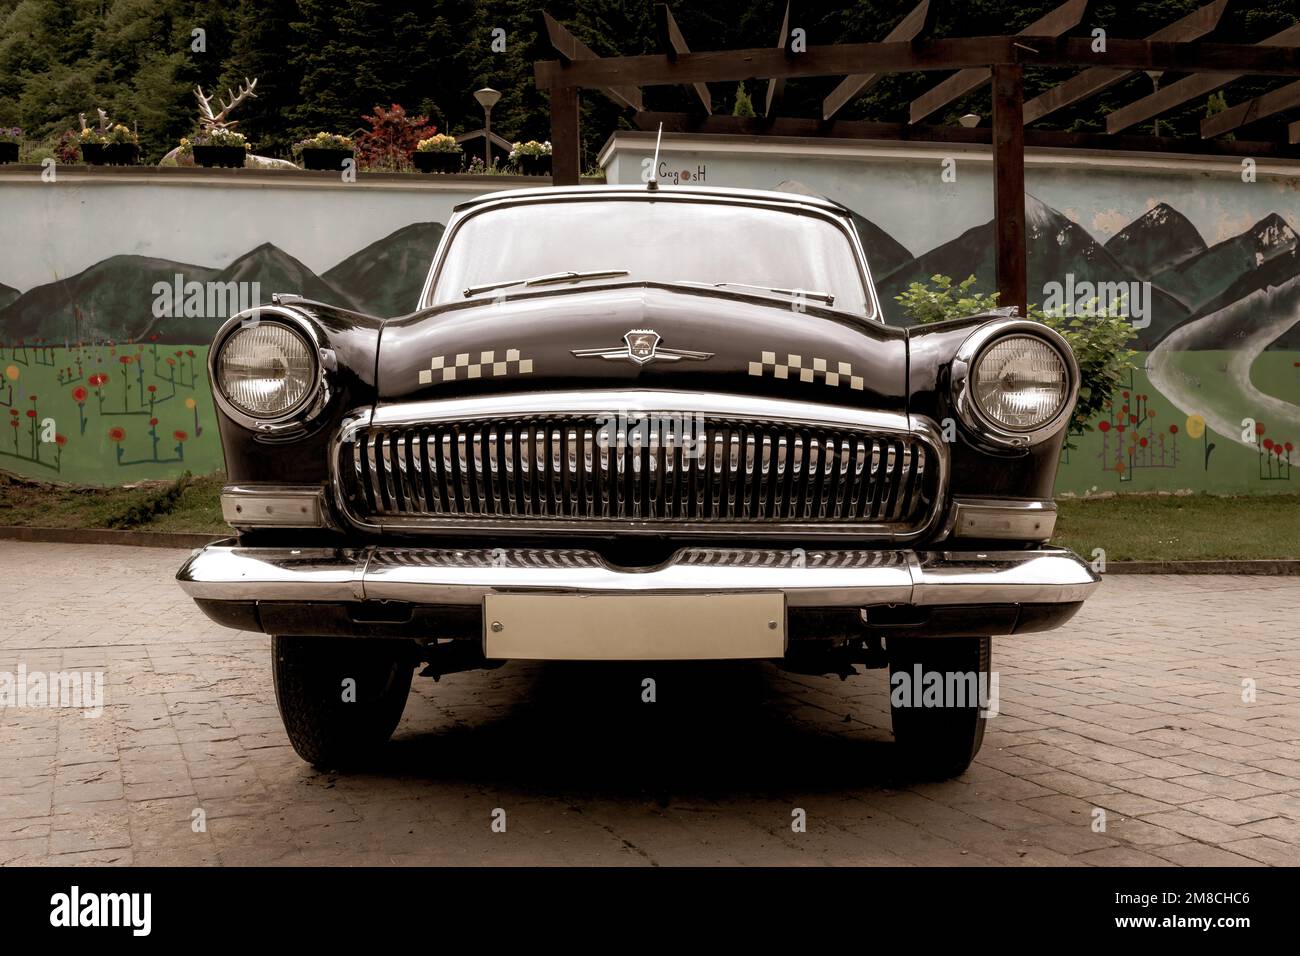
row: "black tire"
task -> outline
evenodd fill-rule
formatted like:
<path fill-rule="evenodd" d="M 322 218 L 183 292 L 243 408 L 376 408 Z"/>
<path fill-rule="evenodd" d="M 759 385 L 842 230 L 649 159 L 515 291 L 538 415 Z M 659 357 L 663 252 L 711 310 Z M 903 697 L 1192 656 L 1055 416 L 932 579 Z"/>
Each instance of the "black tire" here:
<path fill-rule="evenodd" d="M 887 648 L 890 664 L 891 720 L 901 762 L 907 774 L 918 779 L 939 780 L 957 776 L 965 771 L 981 747 L 987 718 L 980 716 L 981 707 L 978 700 L 959 706 L 954 701 L 944 700 L 942 706 L 917 706 L 907 693 L 915 683 L 917 665 L 923 673 L 982 675 L 983 686 L 988 687 L 991 657 L 991 639 L 987 637 L 945 637 L 941 638 L 895 638 L 888 641 Z M 895 678 L 899 674 L 907 675 L 905 680 Z"/>
<path fill-rule="evenodd" d="M 272 637 L 273 676 L 277 703 L 288 737 L 299 756 L 319 769 L 342 769 L 361 763 L 390 738 L 402 715 L 411 685 L 415 659 L 407 642 L 366 639 L 341 639 L 321 637 Z M 355 700 L 344 701 L 344 680 L 355 680 Z"/>

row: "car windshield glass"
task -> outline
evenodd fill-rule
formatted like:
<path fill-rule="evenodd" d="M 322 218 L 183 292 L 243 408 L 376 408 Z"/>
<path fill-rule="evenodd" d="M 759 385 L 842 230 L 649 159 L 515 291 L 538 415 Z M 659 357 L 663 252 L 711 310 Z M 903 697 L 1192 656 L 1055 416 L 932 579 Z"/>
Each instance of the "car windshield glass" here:
<path fill-rule="evenodd" d="M 508 283 L 522 276 L 541 276 L 555 273 L 627 271 L 612 281 L 645 281 L 714 285 L 765 296 L 768 289 L 809 290 L 833 298 L 835 309 L 871 317 L 870 301 L 850 242 L 843 230 L 820 216 L 749 206 L 698 201 L 625 199 L 527 203 L 491 209 L 467 218 L 455 233 L 432 295 L 432 305 L 465 299 L 465 290 L 486 287 L 482 295 L 493 295 L 497 283 Z"/>

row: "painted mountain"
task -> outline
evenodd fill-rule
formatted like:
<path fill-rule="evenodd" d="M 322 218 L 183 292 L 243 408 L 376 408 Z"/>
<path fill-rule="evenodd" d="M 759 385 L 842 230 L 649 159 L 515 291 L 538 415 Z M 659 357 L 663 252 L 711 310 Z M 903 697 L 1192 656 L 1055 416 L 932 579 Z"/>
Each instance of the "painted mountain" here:
<path fill-rule="evenodd" d="M 360 311 L 380 317 L 393 317 L 414 311 L 436 249 L 445 227 L 437 221 L 411 224 L 363 248 L 325 272 L 323 278 L 334 287 L 347 291 Z"/>
<path fill-rule="evenodd" d="M 105 339 L 120 340 L 139 336 L 152 324 L 153 286 L 158 282 L 172 283 L 176 274 L 183 274 L 187 280 L 206 282 L 217 275 L 217 270 L 168 260 L 134 255 L 116 255 L 104 260 L 73 276 L 35 287 L 20 295 L 0 311 L 0 337 L 9 342 L 24 341 L 31 343 Z M 204 341 L 198 339 L 172 341 Z"/>
<path fill-rule="evenodd" d="M 1139 278 L 1146 280 L 1206 251 L 1206 244 L 1192 223 L 1182 214 L 1166 203 L 1159 203 L 1108 240 L 1103 248 Z"/>
<path fill-rule="evenodd" d="M 1267 259 L 1261 266 L 1241 276 L 1226 290 L 1201 308 L 1176 330 L 1182 348 L 1232 350 L 1241 348 L 1243 343 L 1262 335 L 1272 339 L 1263 343 L 1273 349 L 1300 350 L 1300 312 L 1296 309 L 1300 300 L 1300 247 Z"/>
<path fill-rule="evenodd" d="M 1140 282 L 1136 273 L 1105 249 L 1084 228 L 1032 196 L 1026 196 L 1026 244 L 1028 251 L 1028 283 L 1031 301 L 1041 302 L 1047 284 L 1064 282 L 1067 275 L 1073 275 L 1075 282 Z M 928 282 L 931 275 L 944 274 L 960 280 L 974 273 L 980 280 L 978 288 L 985 292 L 994 290 L 996 235 L 995 223 L 991 220 L 914 259 L 879 282 L 879 293 L 889 321 L 906 324 L 894 299 L 913 282 Z M 1153 287 L 1151 306 L 1151 326 L 1141 331 L 1134 347 L 1145 349 L 1186 318 L 1189 311 L 1172 297 Z"/>
<path fill-rule="evenodd" d="M 0 282 L 0 309 L 2 309 L 17 298 L 20 294 L 18 290 Z"/>
<path fill-rule="evenodd" d="M 1196 312 L 1226 291 L 1236 282 L 1274 257 L 1294 251 L 1297 244 L 1297 234 L 1282 217 L 1275 213 L 1267 216 L 1242 233 L 1212 246 L 1200 253 L 1154 275 L 1152 282 L 1184 304 L 1192 312 Z"/>

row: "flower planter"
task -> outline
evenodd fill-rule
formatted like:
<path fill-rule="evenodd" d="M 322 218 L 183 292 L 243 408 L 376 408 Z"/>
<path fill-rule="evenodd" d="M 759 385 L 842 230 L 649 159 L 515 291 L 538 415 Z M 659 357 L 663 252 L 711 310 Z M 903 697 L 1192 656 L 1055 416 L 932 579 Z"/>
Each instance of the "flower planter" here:
<path fill-rule="evenodd" d="M 421 173 L 458 173 L 461 169 L 463 158 L 463 152 L 437 151 L 418 151 L 412 154 L 412 159 L 415 166 Z"/>
<path fill-rule="evenodd" d="M 108 144 L 81 144 L 81 149 L 83 160 L 90 165 L 134 165 L 138 162 L 139 148 L 136 144 L 126 143 L 112 143 Z"/>
<path fill-rule="evenodd" d="M 248 151 L 242 146 L 231 146 L 193 145 L 192 150 L 195 163 L 204 167 L 243 168 Z"/>
<path fill-rule="evenodd" d="M 319 170 L 340 171 L 345 160 L 353 158 L 355 154 L 354 150 L 346 149 L 312 148 L 302 148 L 301 155 L 303 168 L 310 170 Z"/>
<path fill-rule="evenodd" d="M 15 142 L 0 142 L 0 164 L 11 163 L 16 163 L 18 159 L 19 144 Z"/>
<path fill-rule="evenodd" d="M 552 157 L 548 155 L 539 156 L 519 155 L 516 162 L 522 174 L 537 176 L 550 176 L 552 168 Z"/>

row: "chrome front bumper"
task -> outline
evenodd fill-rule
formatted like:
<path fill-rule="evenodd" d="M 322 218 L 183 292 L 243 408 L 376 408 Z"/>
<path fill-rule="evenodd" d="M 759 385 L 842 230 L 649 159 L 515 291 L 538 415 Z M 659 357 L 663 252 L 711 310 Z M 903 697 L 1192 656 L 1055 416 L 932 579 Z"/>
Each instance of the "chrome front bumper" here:
<path fill-rule="evenodd" d="M 219 542 L 194 551 L 176 575 L 183 590 L 199 602 L 398 602 L 430 606 L 474 606 L 493 594 L 704 594 L 781 592 L 788 608 L 867 608 L 880 605 L 931 607 L 962 605 L 1069 605 L 1083 601 L 1100 583 L 1099 575 L 1073 553 L 1063 549 L 974 552 L 940 551 L 819 551 L 685 548 L 657 567 L 628 569 L 611 565 L 593 551 L 566 549 L 449 549 L 373 547 L 350 549 L 240 547 L 230 542 Z"/>

